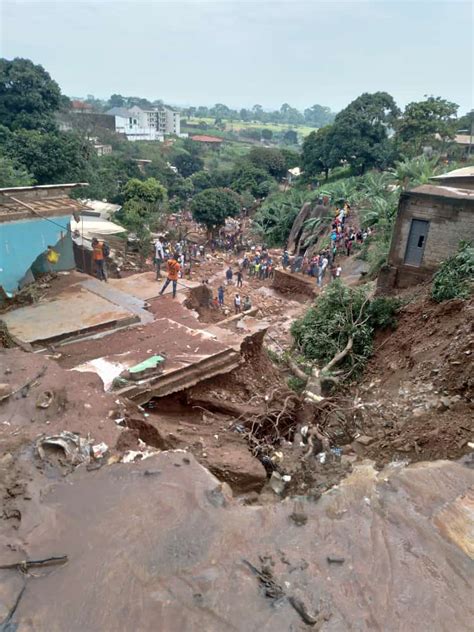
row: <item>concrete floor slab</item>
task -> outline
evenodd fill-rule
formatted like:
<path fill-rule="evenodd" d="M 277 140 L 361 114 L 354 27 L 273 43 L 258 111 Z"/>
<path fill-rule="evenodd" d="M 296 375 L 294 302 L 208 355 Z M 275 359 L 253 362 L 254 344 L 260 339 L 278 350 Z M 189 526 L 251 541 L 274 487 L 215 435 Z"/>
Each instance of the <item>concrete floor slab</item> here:
<path fill-rule="evenodd" d="M 143 300 L 149 300 L 157 297 L 165 281 L 165 277 L 157 281 L 154 272 L 145 272 L 118 279 L 109 279 L 109 285 L 121 291 Z M 181 293 L 187 289 L 198 286 L 200 282 L 181 279 L 178 282 L 178 292 Z M 164 294 L 172 294 L 172 286 L 170 283 Z"/>
<path fill-rule="evenodd" d="M 23 342 L 32 343 L 47 343 L 57 341 L 68 337 L 115 326 L 123 326 L 136 322 L 140 319 L 130 311 L 111 302 L 79 286 L 74 286 L 59 294 L 52 300 L 45 302 L 41 302 L 14 310 L 2 315 L 2 319 L 6 324 L 10 333 Z"/>

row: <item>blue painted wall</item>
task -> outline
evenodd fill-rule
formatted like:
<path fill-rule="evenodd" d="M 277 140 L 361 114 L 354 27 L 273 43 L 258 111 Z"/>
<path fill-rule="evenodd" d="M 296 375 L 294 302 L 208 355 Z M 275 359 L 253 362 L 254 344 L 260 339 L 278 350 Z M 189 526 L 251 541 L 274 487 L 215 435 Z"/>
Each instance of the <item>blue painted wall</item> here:
<path fill-rule="evenodd" d="M 5 223 L 0 223 L 0 285 L 8 292 L 16 292 L 22 284 L 24 278 L 32 280 L 32 273 L 28 274 L 30 267 L 34 264 L 33 272 L 70 270 L 75 268 L 70 227 L 70 216 L 61 216 L 44 219 L 37 218 Z M 44 255 L 48 245 L 53 246 L 61 255 L 57 264 L 52 265 L 47 262 Z"/>

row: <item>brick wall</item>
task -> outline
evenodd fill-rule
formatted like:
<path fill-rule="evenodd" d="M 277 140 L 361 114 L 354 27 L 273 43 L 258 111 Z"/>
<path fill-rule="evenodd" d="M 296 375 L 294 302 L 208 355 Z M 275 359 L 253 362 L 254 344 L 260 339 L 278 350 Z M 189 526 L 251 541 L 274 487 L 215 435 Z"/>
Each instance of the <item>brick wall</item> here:
<path fill-rule="evenodd" d="M 460 240 L 474 240 L 474 200 L 468 200 L 430 197 L 426 196 L 420 197 L 408 194 L 401 199 L 389 257 L 390 265 L 398 267 L 404 266 L 404 258 L 412 219 L 426 220 L 430 222 L 421 266 L 418 268 L 418 272 L 431 272 L 444 260 L 456 251 Z M 413 270 L 413 265 L 408 267 Z"/>

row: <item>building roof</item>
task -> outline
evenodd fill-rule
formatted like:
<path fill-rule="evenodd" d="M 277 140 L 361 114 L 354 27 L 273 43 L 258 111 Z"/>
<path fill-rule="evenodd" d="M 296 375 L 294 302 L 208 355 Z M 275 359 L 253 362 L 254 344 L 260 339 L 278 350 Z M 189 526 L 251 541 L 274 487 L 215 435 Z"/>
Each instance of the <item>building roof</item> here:
<path fill-rule="evenodd" d="M 69 189 L 90 185 L 86 182 L 81 182 L 79 183 L 66 183 L 62 184 L 42 185 L 33 185 L 17 187 L 12 187 L 0 188 L 0 194 L 7 193 L 14 195 L 16 192 L 27 191 L 55 189 Z"/>
<path fill-rule="evenodd" d="M 106 114 L 115 116 L 119 116 L 125 118 L 129 118 L 134 113 L 131 113 L 129 109 L 122 107 L 113 107 L 106 112 Z"/>
<path fill-rule="evenodd" d="M 89 183 L 74 183 L 70 184 L 46 185 L 4 188 L 0 189 L 0 222 L 7 222 L 25 219 L 32 219 L 39 216 L 44 218 L 56 216 L 70 215 L 85 210 L 89 210 L 87 206 L 79 200 L 71 199 L 68 194 L 68 190 L 80 186 L 84 186 Z"/>
<path fill-rule="evenodd" d="M 474 190 L 431 184 L 424 184 L 407 191 L 406 194 L 410 194 L 456 199 L 461 199 L 474 201 Z"/>
<path fill-rule="evenodd" d="M 98 200 L 85 199 L 81 199 L 80 202 L 86 206 L 95 216 L 107 219 L 122 208 L 121 205 L 115 204 L 109 202 Z M 87 216 L 91 217 L 91 214 L 87 212 Z"/>
<path fill-rule="evenodd" d="M 465 145 L 470 145 L 474 144 L 474 137 L 468 134 L 457 134 L 454 139 L 454 142 L 458 144 Z"/>
<path fill-rule="evenodd" d="M 190 137 L 192 141 L 207 143 L 220 143 L 225 142 L 223 138 L 205 135 L 195 135 Z"/>
<path fill-rule="evenodd" d="M 474 166 L 469 166 L 467 167 L 459 168 L 446 173 L 431 177 L 432 180 L 447 180 L 451 178 L 455 179 L 462 178 L 474 178 Z"/>

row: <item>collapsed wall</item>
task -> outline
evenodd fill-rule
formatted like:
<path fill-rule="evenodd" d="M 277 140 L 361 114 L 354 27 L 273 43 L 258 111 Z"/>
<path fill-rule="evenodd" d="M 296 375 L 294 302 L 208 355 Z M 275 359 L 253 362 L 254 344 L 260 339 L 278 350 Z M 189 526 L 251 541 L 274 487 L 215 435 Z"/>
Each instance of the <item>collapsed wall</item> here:
<path fill-rule="evenodd" d="M 301 294 L 307 296 L 314 297 L 316 293 L 314 279 L 311 280 L 311 277 L 305 277 L 301 275 L 294 274 L 281 270 L 275 270 L 272 284 L 272 288 L 284 294 L 289 294 L 296 295 Z"/>

